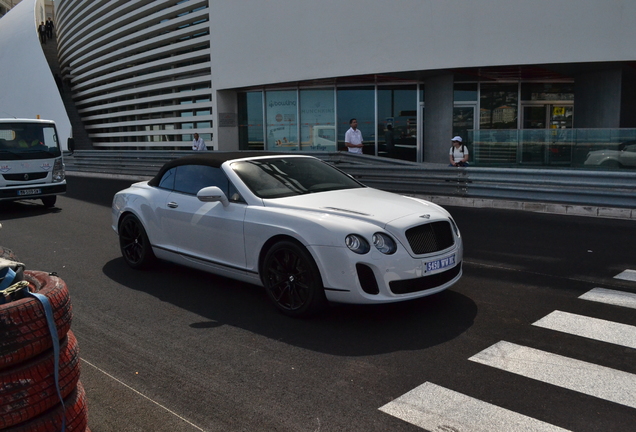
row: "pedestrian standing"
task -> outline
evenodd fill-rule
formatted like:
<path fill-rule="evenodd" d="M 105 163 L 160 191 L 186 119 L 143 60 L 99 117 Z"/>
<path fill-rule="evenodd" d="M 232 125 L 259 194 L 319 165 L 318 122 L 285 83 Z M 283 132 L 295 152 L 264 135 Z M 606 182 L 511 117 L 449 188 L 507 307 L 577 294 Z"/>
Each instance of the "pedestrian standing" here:
<path fill-rule="evenodd" d="M 198 133 L 194 133 L 193 137 L 194 137 L 192 145 L 192 149 L 196 151 L 206 151 L 207 147 L 203 139 L 201 138 L 200 137 Z"/>
<path fill-rule="evenodd" d="M 357 127 L 357 119 L 354 118 L 349 121 L 350 128 L 345 135 L 345 144 L 349 152 L 355 154 L 363 154 L 363 140 L 361 132 Z"/>
<path fill-rule="evenodd" d="M 41 43 L 44 44 L 46 43 L 46 26 L 43 20 L 38 27 L 38 31 Z"/>
<path fill-rule="evenodd" d="M 47 20 L 45 25 L 46 33 L 47 38 L 50 39 L 53 37 L 53 31 L 54 25 L 52 19 L 49 17 Z"/>

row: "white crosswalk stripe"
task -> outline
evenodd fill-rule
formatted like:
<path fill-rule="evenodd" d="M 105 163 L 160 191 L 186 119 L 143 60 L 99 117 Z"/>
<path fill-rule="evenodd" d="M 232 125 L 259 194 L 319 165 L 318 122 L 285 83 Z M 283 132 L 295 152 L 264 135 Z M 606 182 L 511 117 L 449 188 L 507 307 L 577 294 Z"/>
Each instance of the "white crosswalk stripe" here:
<path fill-rule="evenodd" d="M 555 311 L 533 324 L 535 326 L 554 330 L 587 338 L 632 348 L 636 348 L 636 327 L 629 325 L 598 319 L 575 314 L 559 311 Z"/>
<path fill-rule="evenodd" d="M 636 294 L 625 292 L 600 288 L 595 288 L 590 291 L 580 296 L 579 298 L 585 300 L 592 301 L 636 309 Z"/>
<path fill-rule="evenodd" d="M 501 341 L 472 357 L 469 360 L 540 381 L 624 405 L 636 408 L 636 375 L 535 349 Z"/>
<path fill-rule="evenodd" d="M 553 385 L 636 409 L 636 374 L 626 372 L 504 341 L 500 341 L 475 355 L 468 360 Z M 380 410 L 412 424 L 434 432 L 451 431 L 497 432 L 512 431 L 566 431 L 561 428 L 431 383 L 427 382 L 383 406 Z M 629 325 L 556 310 L 534 323 L 534 326 L 621 346 L 636 349 L 636 326 Z M 636 294 L 622 291 L 594 288 L 578 298 L 583 300 L 636 309 Z M 636 270 L 626 270 L 614 277 L 623 280 L 636 281 Z"/>
<path fill-rule="evenodd" d="M 613 277 L 615 278 L 623 280 L 634 281 L 636 282 L 636 270 L 632 270 L 628 269 Z"/>
<path fill-rule="evenodd" d="M 493 432 L 531 432 L 557 432 L 566 430 L 535 419 L 479 400 L 434 384 L 427 382 L 380 408 L 380 410 L 415 425 L 431 431 Z"/>

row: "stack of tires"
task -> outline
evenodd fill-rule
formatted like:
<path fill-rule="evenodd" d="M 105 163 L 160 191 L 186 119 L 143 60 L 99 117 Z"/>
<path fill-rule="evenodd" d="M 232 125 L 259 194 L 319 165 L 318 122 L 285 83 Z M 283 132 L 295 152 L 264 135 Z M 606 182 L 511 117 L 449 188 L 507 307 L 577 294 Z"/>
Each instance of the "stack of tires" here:
<path fill-rule="evenodd" d="M 56 359 L 53 341 L 42 302 L 32 296 L 0 304 L 0 431 L 23 432 L 33 432 L 88 431 L 86 396 L 80 381 L 80 359 L 77 341 L 71 330 L 72 308 L 67 287 L 61 278 L 45 272 L 24 270 L 23 279 L 28 282 L 30 291 L 39 293 L 47 297 L 52 307 L 59 346 L 59 355 Z M 15 258 L 9 250 L 3 249 L 0 253 L 9 259 Z M 58 382 L 55 373 L 56 360 L 58 364 Z"/>

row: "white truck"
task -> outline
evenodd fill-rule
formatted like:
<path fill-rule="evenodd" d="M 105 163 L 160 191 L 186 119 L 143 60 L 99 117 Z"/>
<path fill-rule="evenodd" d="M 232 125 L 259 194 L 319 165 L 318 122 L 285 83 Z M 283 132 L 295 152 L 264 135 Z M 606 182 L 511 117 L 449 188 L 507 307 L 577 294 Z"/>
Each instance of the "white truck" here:
<path fill-rule="evenodd" d="M 49 120 L 4 118 L 0 120 L 0 201 L 7 200 L 41 199 L 45 207 L 54 207 L 58 194 L 66 193 L 66 183 L 63 159 L 55 123 Z M 68 146 L 69 150 L 73 150 L 73 139 L 69 138 Z"/>

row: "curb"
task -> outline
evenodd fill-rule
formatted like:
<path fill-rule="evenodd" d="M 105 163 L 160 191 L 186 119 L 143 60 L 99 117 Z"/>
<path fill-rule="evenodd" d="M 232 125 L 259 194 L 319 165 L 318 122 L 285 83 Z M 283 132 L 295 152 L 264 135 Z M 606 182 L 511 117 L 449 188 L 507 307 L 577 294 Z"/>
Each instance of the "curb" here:
<path fill-rule="evenodd" d="M 442 196 L 434 196 L 412 195 L 441 205 L 480 208 L 488 208 L 525 211 L 576 216 L 597 217 L 615 219 L 636 220 L 636 209 L 622 208 L 615 208 L 592 206 L 551 203 L 529 202 L 475 198 L 469 198 Z"/>

